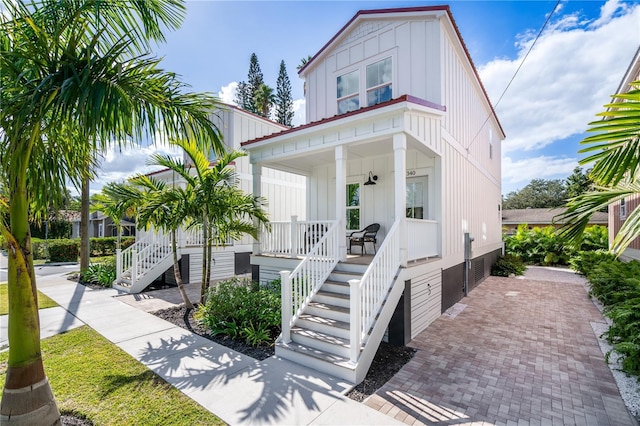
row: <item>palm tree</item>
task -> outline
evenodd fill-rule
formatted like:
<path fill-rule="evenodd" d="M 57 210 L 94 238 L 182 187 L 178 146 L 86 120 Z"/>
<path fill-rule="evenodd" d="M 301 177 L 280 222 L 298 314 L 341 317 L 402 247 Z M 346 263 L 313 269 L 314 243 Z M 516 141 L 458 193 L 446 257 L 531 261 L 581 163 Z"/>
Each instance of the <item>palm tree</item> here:
<path fill-rule="evenodd" d="M 111 141 L 127 141 L 162 131 L 170 137 L 189 135 L 199 141 L 211 141 L 214 149 L 221 150 L 219 133 L 209 116 L 216 100 L 208 95 L 189 93 L 175 75 L 158 69 L 160 60 L 146 55 L 153 41 L 163 41 L 162 28 L 175 29 L 182 23 L 185 9 L 183 2 L 175 0 L 123 0 L 116 2 L 100 0 L 30 1 L 1 0 L 5 11 L 0 17 L 0 165 L 8 183 L 9 223 L 0 222 L 0 230 L 7 241 L 9 256 L 8 281 L 9 305 L 9 360 L 0 409 L 1 423 L 54 424 L 59 423 L 59 412 L 45 373 L 42 361 L 36 287 L 28 221 L 30 209 L 42 210 L 41 198 L 51 197 L 60 198 L 62 177 L 82 178 L 87 172 L 87 160 Z M 51 180 L 41 179 L 42 186 L 34 186 L 33 176 L 54 176 Z"/>
<path fill-rule="evenodd" d="M 614 102 L 606 105 L 607 110 L 597 115 L 604 119 L 589 123 L 591 132 L 596 132 L 595 135 L 585 138 L 581 143 L 590 146 L 579 151 L 592 154 L 580 162 L 582 164 L 595 163 L 589 174 L 595 185 L 595 190 L 586 192 L 569 200 L 566 212 L 559 217 L 569 222 L 561 228 L 562 234 L 573 241 L 579 241 L 592 214 L 605 208 L 610 204 L 621 200 L 629 196 L 640 195 L 640 100 L 640 81 L 634 81 L 629 92 L 613 95 Z M 640 209 L 635 209 L 629 215 L 613 241 L 611 250 L 618 255 L 622 253 L 634 239 L 640 235 Z"/>
<path fill-rule="evenodd" d="M 185 290 L 178 262 L 177 249 L 177 232 L 180 228 L 191 224 L 190 214 L 194 204 L 194 195 L 190 188 L 183 189 L 179 186 L 168 186 L 162 181 L 146 175 L 139 175 L 130 179 L 128 185 L 113 186 L 114 190 L 121 195 L 127 194 L 128 198 L 132 200 L 136 207 L 138 225 L 148 229 L 152 227 L 157 231 L 170 232 L 172 248 L 174 276 L 180 293 L 187 309 L 193 309 L 194 307 Z"/>
<path fill-rule="evenodd" d="M 91 210 L 101 212 L 111 219 L 116 227 L 117 238 L 116 249 L 121 249 L 122 219 L 126 216 L 132 217 L 135 212 L 135 199 L 128 197 L 123 197 L 118 190 L 118 185 L 114 183 L 108 183 L 102 188 L 102 192 L 91 197 Z"/>
<path fill-rule="evenodd" d="M 210 284 L 213 245 L 220 245 L 231 239 L 238 239 L 247 234 L 257 238 L 258 234 L 258 224 L 265 224 L 268 220 L 263 208 L 264 200 L 245 193 L 236 187 L 236 174 L 231 166 L 235 160 L 247 154 L 241 151 L 234 151 L 224 154 L 211 166 L 206 151 L 202 150 L 193 140 L 185 139 L 173 142 L 182 148 L 189 161 L 188 165 L 167 155 L 156 154 L 151 157 L 149 164 L 165 167 L 179 175 L 186 184 L 185 190 L 193 191 L 194 197 L 190 215 L 194 222 L 200 225 L 203 237 L 203 257 L 201 291 L 201 301 L 205 301 L 205 296 Z"/>
<path fill-rule="evenodd" d="M 271 108 L 275 101 L 274 89 L 265 84 L 261 84 L 256 91 L 255 96 L 254 102 L 256 106 L 258 112 L 262 117 L 268 118 L 270 113 Z"/>

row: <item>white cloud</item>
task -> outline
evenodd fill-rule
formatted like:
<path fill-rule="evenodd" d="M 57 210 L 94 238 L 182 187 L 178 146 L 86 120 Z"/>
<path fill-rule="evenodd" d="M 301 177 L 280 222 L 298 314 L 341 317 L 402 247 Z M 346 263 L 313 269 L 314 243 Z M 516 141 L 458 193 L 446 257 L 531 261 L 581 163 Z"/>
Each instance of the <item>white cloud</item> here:
<path fill-rule="evenodd" d="M 304 98 L 298 99 L 293 101 L 294 116 L 292 120 L 292 125 L 295 127 L 306 123 L 306 102 Z"/>
<path fill-rule="evenodd" d="M 219 97 L 221 101 L 228 104 L 237 105 L 235 101 L 235 94 L 238 84 L 239 83 L 234 81 L 229 83 L 228 85 L 222 87 L 218 93 L 218 97 Z"/>
<path fill-rule="evenodd" d="M 138 174 L 146 174 L 163 168 L 146 164 L 152 154 L 157 153 L 169 155 L 173 157 L 181 158 L 182 152 L 180 148 L 163 143 L 157 142 L 147 146 L 133 145 L 125 145 L 120 149 L 112 145 L 103 156 L 97 179 L 91 183 L 91 193 L 99 192 L 103 185 L 110 182 L 120 182 L 124 181 L 128 178 Z"/>
<path fill-rule="evenodd" d="M 514 161 L 509 157 L 502 157 L 502 191 L 505 195 L 510 192 L 521 188 L 525 186 L 533 179 L 563 179 L 570 175 L 575 167 L 579 164 L 577 158 L 561 158 L 549 156 L 540 156 L 538 157 L 528 158 L 521 160 Z"/>
<path fill-rule="evenodd" d="M 600 18 L 589 22 L 576 15 L 566 15 L 554 21 L 536 44 L 496 110 L 507 135 L 503 148 L 503 152 L 538 149 L 569 136 L 583 133 L 616 89 L 640 42 L 640 5 L 628 7 L 611 0 L 602 7 Z M 496 59 L 478 68 L 479 72 L 492 101 L 496 102 L 522 60 L 535 35 L 528 31 L 515 43 L 519 51 L 517 59 Z"/>

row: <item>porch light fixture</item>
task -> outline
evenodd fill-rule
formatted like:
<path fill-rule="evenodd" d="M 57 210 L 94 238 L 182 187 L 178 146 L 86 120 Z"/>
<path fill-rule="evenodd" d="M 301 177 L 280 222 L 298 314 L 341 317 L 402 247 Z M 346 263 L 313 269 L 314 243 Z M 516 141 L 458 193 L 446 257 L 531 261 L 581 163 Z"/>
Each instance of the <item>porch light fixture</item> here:
<path fill-rule="evenodd" d="M 369 172 L 369 177 L 367 181 L 367 182 L 364 183 L 364 185 L 376 185 L 376 181 L 378 180 L 378 176 L 377 175 L 373 175 L 372 171 Z"/>

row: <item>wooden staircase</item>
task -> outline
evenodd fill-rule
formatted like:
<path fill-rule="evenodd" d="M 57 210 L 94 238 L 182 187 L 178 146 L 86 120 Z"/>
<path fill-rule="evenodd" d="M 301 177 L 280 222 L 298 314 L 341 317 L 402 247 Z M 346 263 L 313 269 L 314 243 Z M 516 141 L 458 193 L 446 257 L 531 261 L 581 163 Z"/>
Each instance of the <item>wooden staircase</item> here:
<path fill-rule="evenodd" d="M 276 355 L 327 373 L 356 384 L 360 382 L 366 374 L 402 292 L 402 286 L 394 286 L 388 293 L 375 325 L 369 329 L 365 345 L 360 346 L 358 360 L 355 364 L 350 360 L 351 351 L 350 336 L 351 306 L 349 280 L 361 280 L 369 265 L 362 265 L 339 262 L 317 292 L 313 295 L 291 327 L 290 334 L 291 342 L 285 343 L 280 338 L 275 347 Z M 393 291 L 397 287 L 401 290 Z"/>

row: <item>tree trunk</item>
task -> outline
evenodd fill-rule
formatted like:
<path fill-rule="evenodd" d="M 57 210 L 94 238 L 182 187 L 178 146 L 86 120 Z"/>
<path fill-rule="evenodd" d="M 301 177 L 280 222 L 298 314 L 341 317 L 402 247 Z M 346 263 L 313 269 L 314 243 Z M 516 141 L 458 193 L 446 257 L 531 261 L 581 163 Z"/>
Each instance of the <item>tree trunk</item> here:
<path fill-rule="evenodd" d="M 80 234 L 80 270 L 83 271 L 89 267 L 90 250 L 89 231 L 89 216 L 90 194 L 90 182 L 88 177 L 83 177 L 81 193 L 81 211 Z"/>
<path fill-rule="evenodd" d="M 10 231 L 5 233 L 8 245 L 8 298 L 9 314 L 8 327 L 9 355 L 6 379 L 0 405 L 0 423 L 4 425 L 56 425 L 60 424 L 60 414 L 43 367 L 40 343 L 40 330 L 37 300 L 37 294 L 28 220 L 28 203 L 26 191 L 26 179 L 16 178 L 10 185 Z"/>
<path fill-rule="evenodd" d="M 189 299 L 187 294 L 184 288 L 180 271 L 178 262 L 177 251 L 177 241 L 176 243 L 177 234 L 175 230 L 171 230 L 172 238 L 173 264 L 174 274 L 179 291 L 187 309 L 193 309 L 194 307 Z"/>
<path fill-rule="evenodd" d="M 201 282 L 200 303 L 205 303 L 205 299 L 207 288 L 207 273 L 208 269 L 207 266 L 208 260 L 207 243 L 209 236 L 209 231 L 208 222 L 205 217 L 203 220 L 203 228 L 202 235 L 203 233 L 202 246 L 202 275 Z"/>

